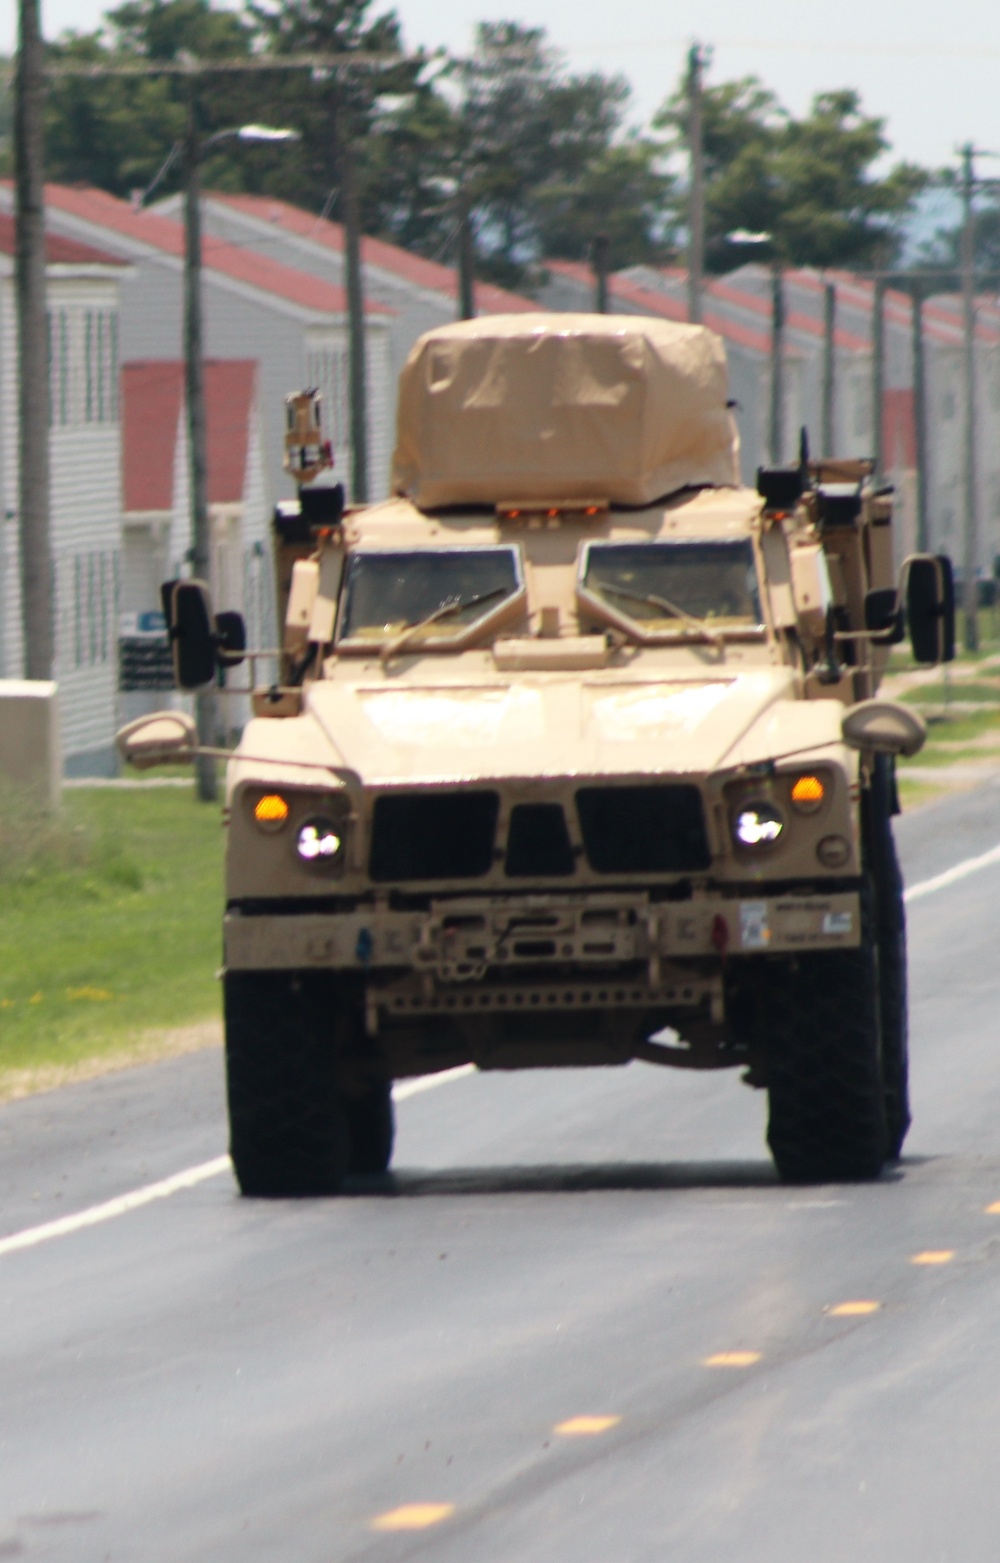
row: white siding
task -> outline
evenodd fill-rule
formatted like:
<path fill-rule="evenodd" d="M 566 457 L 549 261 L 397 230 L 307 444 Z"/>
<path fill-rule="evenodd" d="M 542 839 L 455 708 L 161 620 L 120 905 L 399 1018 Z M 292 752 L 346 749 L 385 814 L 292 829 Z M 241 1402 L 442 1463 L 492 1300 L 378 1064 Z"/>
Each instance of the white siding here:
<path fill-rule="evenodd" d="M 50 341 L 55 351 L 50 449 L 51 510 L 50 517 L 55 593 L 55 676 L 58 681 L 63 752 L 69 768 L 111 768 L 116 721 L 117 635 L 121 563 L 121 460 L 116 358 L 118 281 L 114 278 L 70 275 L 64 270 L 49 281 Z M 23 672 L 20 608 L 18 527 L 16 338 L 12 284 L 6 277 L 0 281 L 0 460 L 4 515 L 0 535 L 0 674 L 14 678 Z"/>
<path fill-rule="evenodd" d="M 59 684 L 64 753 L 68 759 L 111 749 L 116 723 L 117 653 L 121 563 L 121 526 L 120 425 L 110 423 L 52 429 L 52 528 L 56 584 L 56 674 Z"/>

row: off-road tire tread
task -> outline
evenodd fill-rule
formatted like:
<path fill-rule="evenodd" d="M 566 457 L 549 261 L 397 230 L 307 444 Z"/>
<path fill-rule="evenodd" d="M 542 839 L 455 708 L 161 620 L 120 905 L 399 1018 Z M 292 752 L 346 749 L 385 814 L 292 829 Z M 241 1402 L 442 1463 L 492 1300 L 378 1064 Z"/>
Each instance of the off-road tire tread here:
<path fill-rule="evenodd" d="M 320 1023 L 307 981 L 286 973 L 237 973 L 225 975 L 226 1064 L 232 1162 L 242 1194 L 265 1197 L 322 1195 L 337 1192 L 348 1166 L 350 1150 L 347 1116 L 338 1090 L 333 1039 Z"/>
<path fill-rule="evenodd" d="M 386 1172 L 391 1159 L 394 1141 L 395 1125 L 391 1083 L 377 1081 L 361 1099 L 347 1100 L 345 1104 L 349 1128 L 350 1146 L 348 1173 L 359 1175 L 376 1175 Z"/>
<path fill-rule="evenodd" d="M 803 955 L 773 968 L 767 994 L 769 1122 L 768 1142 L 781 1178 L 788 1182 L 805 1183 L 870 1180 L 878 1176 L 886 1159 L 887 1141 L 879 1046 L 877 959 L 870 942 L 857 949 Z"/>
<path fill-rule="evenodd" d="M 865 818 L 864 842 L 866 863 L 872 879 L 875 898 L 875 933 L 878 950 L 883 1085 L 887 1128 L 888 1159 L 898 1161 L 911 1121 L 909 1101 L 907 953 L 903 879 L 891 825 L 894 791 L 890 761 L 880 756 L 875 768 Z"/>

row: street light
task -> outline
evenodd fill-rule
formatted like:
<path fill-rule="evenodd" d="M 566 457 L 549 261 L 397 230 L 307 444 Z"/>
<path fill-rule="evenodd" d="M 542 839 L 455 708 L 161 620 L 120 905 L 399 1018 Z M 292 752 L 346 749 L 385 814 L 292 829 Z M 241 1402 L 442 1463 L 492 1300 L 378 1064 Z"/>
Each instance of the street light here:
<path fill-rule="evenodd" d="M 782 266 L 773 233 L 766 231 L 753 231 L 738 227 L 725 235 L 725 243 L 737 249 L 756 254 L 759 259 L 769 259 L 771 267 L 772 318 L 770 364 L 769 432 L 768 445 L 770 462 L 779 463 L 783 454 L 784 402 L 784 337 L 785 317 Z"/>
<path fill-rule="evenodd" d="M 206 152 L 228 139 L 249 143 L 283 143 L 301 140 L 299 132 L 253 124 L 222 130 L 201 141 L 197 128 L 194 92 L 189 100 L 188 130 L 183 142 L 176 143 L 158 173 L 137 203 L 141 208 L 179 156 L 183 158 L 185 237 L 184 282 L 184 343 L 185 387 L 189 442 L 191 527 L 192 536 L 191 561 L 194 576 L 207 580 L 210 576 L 210 534 L 207 486 L 207 448 L 204 385 L 201 280 L 202 260 L 199 169 Z M 218 743 L 215 696 L 210 688 L 199 692 L 195 699 L 199 744 L 210 749 Z M 205 754 L 196 760 L 197 796 L 203 801 L 214 801 L 218 793 L 215 760 Z"/>

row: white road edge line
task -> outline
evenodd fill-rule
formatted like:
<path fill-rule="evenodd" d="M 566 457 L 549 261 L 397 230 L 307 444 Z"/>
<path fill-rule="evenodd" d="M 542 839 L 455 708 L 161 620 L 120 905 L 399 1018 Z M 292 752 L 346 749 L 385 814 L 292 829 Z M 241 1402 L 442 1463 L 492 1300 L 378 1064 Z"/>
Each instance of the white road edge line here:
<path fill-rule="evenodd" d="M 36 1245 L 112 1219 L 159 1199 L 166 1198 L 183 1189 L 192 1187 L 229 1169 L 231 1165 L 229 1155 L 224 1155 L 77 1213 L 14 1234 L 0 1240 L 0 1256 Z"/>
<path fill-rule="evenodd" d="M 231 1170 L 231 1162 L 228 1153 L 166 1178 L 71 1215 L 30 1228 L 0 1239 L 0 1257 L 116 1218 L 157 1200 L 166 1198 Z M 396 1102 L 475 1072 L 475 1065 L 470 1064 L 400 1083 L 394 1087 L 393 1095 Z"/>
<path fill-rule="evenodd" d="M 1000 863 L 1000 843 L 988 851 L 976 857 L 965 860 L 951 868 L 911 887 L 904 891 L 904 901 L 908 904 L 952 885 L 981 870 Z"/>
<path fill-rule="evenodd" d="M 393 1098 L 395 1102 L 400 1102 L 420 1093 L 451 1081 L 477 1072 L 475 1064 L 468 1063 L 431 1075 L 419 1077 L 398 1083 L 393 1087 Z"/>
<path fill-rule="evenodd" d="M 80 1212 L 11 1235 L 0 1240 L 0 1257 L 104 1222 L 217 1176 L 231 1169 L 230 1156 L 224 1155 Z M 948 887 L 983 869 L 1000 863 L 1000 844 L 986 852 L 904 890 L 904 902 L 910 903 Z M 476 1065 L 467 1064 L 431 1075 L 401 1082 L 394 1087 L 393 1098 L 398 1102 L 476 1072 Z"/>

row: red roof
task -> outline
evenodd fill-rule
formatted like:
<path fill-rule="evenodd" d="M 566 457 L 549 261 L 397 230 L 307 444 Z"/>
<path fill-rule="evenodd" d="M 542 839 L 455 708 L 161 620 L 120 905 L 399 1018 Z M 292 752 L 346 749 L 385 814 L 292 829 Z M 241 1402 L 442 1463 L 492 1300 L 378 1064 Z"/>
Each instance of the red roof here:
<path fill-rule="evenodd" d="M 342 254 L 344 249 L 344 234 L 342 225 L 272 197 L 208 192 L 209 198 L 235 211 Z M 383 240 L 366 237 L 362 239 L 362 258 L 370 266 L 384 270 L 413 285 L 446 294 L 450 298 L 457 298 L 458 287 L 456 270 L 427 259 Z M 478 312 L 488 314 L 536 311 L 541 307 L 531 300 L 478 279 L 475 283 L 475 302 Z"/>
<path fill-rule="evenodd" d="M 207 236 L 203 241 L 203 263 L 206 268 L 317 313 L 345 314 L 347 296 L 342 288 L 263 257 L 251 251 Z M 130 204 L 94 187 L 73 187 L 51 184 L 46 186 L 46 204 L 61 212 L 181 260 L 184 252 L 184 232 L 182 223 L 148 210 L 134 211 Z M 383 314 L 392 313 L 377 304 L 366 305 L 368 313 Z"/>
<path fill-rule="evenodd" d="M 174 469 L 180 418 L 184 404 L 184 365 L 178 360 L 148 360 L 126 363 L 122 368 L 124 512 L 171 511 L 174 501 Z M 206 360 L 204 364 L 208 459 L 208 499 L 210 504 L 238 503 L 243 499 L 254 402 L 257 364 L 252 360 Z"/>
<path fill-rule="evenodd" d="M 48 264 L 95 265 L 121 267 L 128 264 L 119 258 L 85 244 L 51 233 L 46 233 L 45 240 L 46 260 Z M 0 212 L 0 253 L 14 257 L 16 245 L 16 225 L 13 215 Z"/>
<path fill-rule="evenodd" d="M 643 286 L 618 274 L 609 276 L 609 288 L 611 296 L 632 304 L 647 314 L 685 323 L 688 318 L 687 307 L 666 294 Z M 770 338 L 726 317 L 706 310 L 703 315 L 703 323 L 724 339 L 759 352 L 767 352 Z M 595 276 L 587 263 L 562 261 L 547 261 L 546 266 L 549 271 L 593 289 Z"/>

